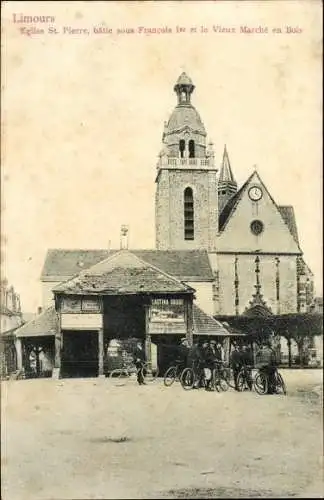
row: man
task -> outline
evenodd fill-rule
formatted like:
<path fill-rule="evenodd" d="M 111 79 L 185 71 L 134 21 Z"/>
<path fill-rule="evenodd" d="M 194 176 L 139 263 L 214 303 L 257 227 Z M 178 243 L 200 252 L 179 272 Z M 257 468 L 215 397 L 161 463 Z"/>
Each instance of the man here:
<path fill-rule="evenodd" d="M 217 362 L 218 358 L 218 354 L 215 346 L 216 344 L 215 340 L 210 340 L 205 349 L 205 354 L 204 359 L 205 363 L 205 367 L 207 370 L 208 376 L 205 376 L 206 382 L 205 388 L 208 392 L 209 391 L 211 390 L 211 386 L 212 376 L 213 370 L 218 368 Z"/>
<path fill-rule="evenodd" d="M 233 371 L 234 378 L 234 382 L 235 390 L 239 391 L 238 386 L 238 375 L 240 370 L 242 366 L 242 357 L 240 352 L 239 351 L 237 344 L 233 344 L 233 347 L 230 358 L 230 364 Z"/>
<path fill-rule="evenodd" d="M 188 352 L 188 367 L 192 368 L 192 369 L 197 376 L 198 381 L 197 382 L 194 387 L 197 388 L 200 386 L 203 377 L 202 368 L 203 360 L 202 347 L 201 343 L 195 342 L 194 343 Z"/>
<path fill-rule="evenodd" d="M 223 357 L 222 354 L 222 346 L 220 342 L 219 341 L 216 345 L 215 352 L 216 352 L 216 356 L 217 360 L 221 362 Z"/>
<path fill-rule="evenodd" d="M 142 345 L 141 342 L 137 342 L 136 349 L 135 349 L 133 358 L 137 371 L 137 381 L 139 385 L 145 385 L 144 379 L 143 368 L 145 360 L 145 353 Z"/>
<path fill-rule="evenodd" d="M 253 365 L 253 357 L 251 349 L 246 345 L 242 345 L 242 351 L 241 358 L 242 364 L 245 368 L 246 380 L 247 385 L 249 390 L 252 390 L 252 373 L 251 368 Z"/>
<path fill-rule="evenodd" d="M 270 341 L 266 341 L 262 346 L 260 351 L 258 355 L 257 368 L 267 376 L 268 382 L 268 389 L 267 393 L 272 395 L 275 391 L 275 381 L 276 363 L 275 354 L 272 348 Z"/>
<path fill-rule="evenodd" d="M 189 345 L 188 341 L 185 337 L 180 340 L 180 344 L 178 350 L 178 360 L 182 369 L 184 369 L 187 365 L 188 361 Z"/>

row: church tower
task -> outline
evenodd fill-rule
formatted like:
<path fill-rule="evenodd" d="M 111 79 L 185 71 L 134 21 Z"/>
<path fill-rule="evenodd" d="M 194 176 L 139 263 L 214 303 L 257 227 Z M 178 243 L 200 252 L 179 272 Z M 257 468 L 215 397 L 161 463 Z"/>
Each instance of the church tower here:
<path fill-rule="evenodd" d="M 234 178 L 231 167 L 226 145 L 225 144 L 222 163 L 219 176 L 218 191 L 218 201 L 219 215 L 230 198 L 237 192 L 237 184 Z"/>
<path fill-rule="evenodd" d="M 164 128 L 162 140 L 163 146 L 157 166 L 155 210 L 156 228 L 156 247 L 161 250 L 202 249 L 214 252 L 218 228 L 218 216 L 217 169 L 214 162 L 213 144 L 206 145 L 206 131 L 199 114 L 190 101 L 195 87 L 192 81 L 186 74 L 182 72 L 174 87 L 177 98 L 177 104 Z"/>

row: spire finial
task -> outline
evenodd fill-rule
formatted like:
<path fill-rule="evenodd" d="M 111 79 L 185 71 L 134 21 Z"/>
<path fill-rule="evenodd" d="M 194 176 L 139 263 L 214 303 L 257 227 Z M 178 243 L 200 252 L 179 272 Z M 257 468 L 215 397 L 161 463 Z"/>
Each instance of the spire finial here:
<path fill-rule="evenodd" d="M 179 77 L 174 87 L 174 90 L 177 94 L 178 98 L 178 105 L 186 105 L 190 104 L 190 97 L 195 87 L 190 77 L 183 71 Z"/>

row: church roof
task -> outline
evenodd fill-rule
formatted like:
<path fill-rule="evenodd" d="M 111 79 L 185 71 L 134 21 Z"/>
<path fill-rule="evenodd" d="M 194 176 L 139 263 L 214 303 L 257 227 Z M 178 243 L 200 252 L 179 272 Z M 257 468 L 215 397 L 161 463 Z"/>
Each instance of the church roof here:
<path fill-rule="evenodd" d="M 176 106 L 171 115 L 165 129 L 165 135 L 169 134 L 182 129 L 188 127 L 192 130 L 201 133 L 202 135 L 206 135 L 206 131 L 204 125 L 198 112 L 195 107 L 189 103 L 185 105 L 180 105 Z"/>
<path fill-rule="evenodd" d="M 219 217 L 219 231 L 223 230 L 230 219 L 247 188 L 248 185 L 251 179 L 255 172 L 253 172 L 239 190 L 229 199 L 227 203 L 224 207 Z M 269 193 L 269 195 L 275 205 L 279 211 L 281 215 L 283 220 L 287 226 L 296 243 L 299 245 L 298 233 L 294 210 L 293 206 L 278 206 L 273 199 Z"/>
<path fill-rule="evenodd" d="M 157 267 L 167 273 L 186 281 L 213 281 L 213 276 L 208 257 L 207 251 L 203 250 L 182 251 L 156 250 L 132 250 L 132 253 L 148 263 Z M 49 249 L 47 253 L 41 276 L 42 281 L 63 281 L 71 278 L 75 275 L 114 254 L 119 250 L 105 250 L 77 249 L 73 250 L 65 249 Z"/>
<path fill-rule="evenodd" d="M 70 294 L 93 294 L 115 295 L 122 294 L 140 294 L 153 293 L 158 294 L 181 293 L 189 293 L 193 294 L 193 289 L 176 278 L 171 276 L 152 265 L 144 261 L 128 250 L 121 250 L 121 251 L 94 265 L 87 270 L 81 272 L 73 278 L 56 286 L 52 291 Z"/>
<path fill-rule="evenodd" d="M 16 330 L 15 333 L 16 337 L 25 337 L 48 336 L 52 336 L 56 333 L 58 328 L 56 312 L 54 307 L 50 307 L 30 321 L 26 323 Z"/>
<path fill-rule="evenodd" d="M 297 228 L 294 210 L 295 209 L 291 206 L 278 206 L 278 208 L 281 214 L 283 219 L 287 225 L 292 235 L 297 243 L 299 243 L 298 233 Z"/>
<path fill-rule="evenodd" d="M 222 231 L 233 213 L 235 211 L 236 207 L 241 199 L 251 178 L 252 178 L 253 174 L 251 174 L 251 175 L 247 180 L 237 192 L 235 195 L 230 198 L 220 214 L 219 219 L 219 230 Z"/>

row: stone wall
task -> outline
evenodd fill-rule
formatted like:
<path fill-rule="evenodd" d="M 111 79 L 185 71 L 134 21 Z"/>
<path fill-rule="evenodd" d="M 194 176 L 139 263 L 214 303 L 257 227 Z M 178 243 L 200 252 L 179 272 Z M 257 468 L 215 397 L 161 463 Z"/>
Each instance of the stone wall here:
<path fill-rule="evenodd" d="M 163 170 L 160 171 L 157 183 L 156 196 L 156 245 L 157 249 L 175 249 L 179 250 L 204 249 L 214 250 L 218 225 L 218 205 L 217 190 L 216 171 L 200 170 Z M 184 240 L 184 191 L 186 187 L 191 187 L 193 191 L 194 203 L 194 240 Z"/>

